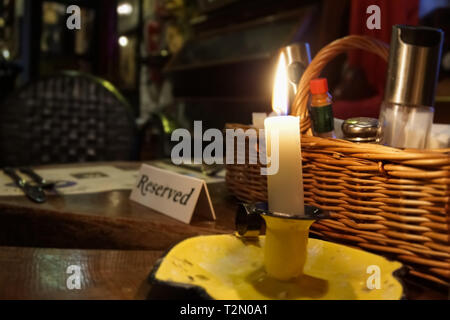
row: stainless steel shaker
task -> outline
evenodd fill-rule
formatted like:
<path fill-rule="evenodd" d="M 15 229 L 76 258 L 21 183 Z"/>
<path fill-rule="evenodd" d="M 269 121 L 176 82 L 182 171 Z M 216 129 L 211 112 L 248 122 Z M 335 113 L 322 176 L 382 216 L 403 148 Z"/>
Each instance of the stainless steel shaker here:
<path fill-rule="evenodd" d="M 439 71 L 443 40 L 443 30 L 426 27 L 416 27 L 400 25 L 395 25 L 392 30 L 391 42 L 385 94 L 379 120 L 381 128 L 379 138 L 383 144 L 399 148 L 425 148 L 427 143 L 433 120 L 434 112 L 434 102 L 435 92 Z"/>
<path fill-rule="evenodd" d="M 311 61 L 311 56 L 309 44 L 301 42 L 296 42 L 282 48 L 282 52 L 285 55 L 289 82 L 289 106 L 291 105 L 296 94 L 299 81 L 300 81 L 301 77 Z M 290 114 L 290 110 L 288 110 L 288 114 Z"/>

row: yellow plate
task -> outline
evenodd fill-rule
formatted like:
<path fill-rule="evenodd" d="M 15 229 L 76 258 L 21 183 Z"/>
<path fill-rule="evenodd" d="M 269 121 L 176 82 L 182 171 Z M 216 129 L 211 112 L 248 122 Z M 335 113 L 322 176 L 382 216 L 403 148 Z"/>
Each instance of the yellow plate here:
<path fill-rule="evenodd" d="M 264 270 L 263 259 L 264 236 L 254 241 L 247 241 L 232 235 L 215 235 L 195 237 L 185 240 L 175 246 L 158 264 L 153 271 L 151 277 L 154 287 L 169 289 L 182 289 L 198 293 L 204 298 L 210 298 L 222 300 L 283 299 L 383 299 L 389 300 L 402 298 L 404 288 L 394 275 L 395 271 L 400 270 L 402 264 L 368 252 L 329 242 L 310 238 L 308 244 L 308 254 L 303 277 L 293 281 L 279 281 L 267 276 Z"/>

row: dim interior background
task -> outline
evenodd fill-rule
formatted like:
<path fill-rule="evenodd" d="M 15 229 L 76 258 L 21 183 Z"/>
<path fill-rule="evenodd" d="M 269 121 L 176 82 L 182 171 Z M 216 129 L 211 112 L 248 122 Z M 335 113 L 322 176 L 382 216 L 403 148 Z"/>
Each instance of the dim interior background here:
<path fill-rule="evenodd" d="M 444 29 L 445 37 L 436 101 L 435 123 L 450 123 L 450 0 L 399 0 L 394 2 L 385 0 L 324 0 L 320 1 L 296 0 L 115 0 L 82 1 L 0 0 L 0 147 L 4 150 L 17 150 L 12 157 L 0 156 L 0 165 L 11 165 L 106 160 L 147 160 L 170 156 L 170 132 L 176 128 L 192 128 L 194 120 L 202 120 L 204 128 L 223 128 L 226 122 L 251 123 L 252 112 L 270 112 L 273 78 L 278 49 L 297 40 L 310 43 L 312 56 L 325 45 L 348 34 L 362 34 L 374 36 L 389 43 L 392 24 L 424 25 Z M 323 76 L 327 78 L 335 101 L 334 116 L 343 119 L 353 116 L 377 117 L 383 94 L 386 66 L 380 59 L 361 52 L 341 56 L 326 67 Z M 368 30 L 365 24 L 367 17 L 365 8 L 376 3 L 381 9 L 381 30 Z M 69 30 L 66 24 L 69 15 L 66 8 L 74 4 L 81 8 L 81 29 Z M 43 114 L 30 114 L 28 106 L 38 106 Z M 24 140 L 33 141 L 30 148 Z M 69 93 L 67 87 L 78 89 Z"/>

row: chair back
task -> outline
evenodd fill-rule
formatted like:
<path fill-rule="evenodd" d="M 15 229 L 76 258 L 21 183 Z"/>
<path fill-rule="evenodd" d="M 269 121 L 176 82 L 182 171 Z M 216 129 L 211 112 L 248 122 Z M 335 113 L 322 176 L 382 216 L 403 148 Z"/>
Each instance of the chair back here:
<path fill-rule="evenodd" d="M 135 146 L 135 128 L 131 109 L 127 102 L 109 82 L 89 75 L 76 72 L 64 72 L 55 76 L 48 77 L 32 83 L 24 87 L 6 99 L 0 108 L 0 166 L 11 166 L 101 161 L 131 160 Z"/>

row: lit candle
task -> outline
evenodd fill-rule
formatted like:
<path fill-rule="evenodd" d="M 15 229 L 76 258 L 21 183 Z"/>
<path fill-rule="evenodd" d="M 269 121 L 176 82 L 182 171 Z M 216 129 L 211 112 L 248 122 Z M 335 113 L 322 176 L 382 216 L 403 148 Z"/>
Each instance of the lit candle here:
<path fill-rule="evenodd" d="M 294 215 L 304 215 L 304 203 L 300 137 L 299 118 L 287 115 L 289 97 L 288 94 L 288 79 L 286 61 L 283 52 L 280 56 L 276 73 L 272 99 L 272 105 L 273 109 L 279 116 L 270 117 L 266 118 L 264 123 L 266 140 L 267 157 L 272 161 L 278 158 L 278 172 L 267 176 L 268 198 L 268 202 L 270 211 L 284 213 Z M 277 145 L 272 146 L 271 139 L 276 139 L 278 135 L 278 156 L 271 159 L 272 152 L 271 148 Z M 269 163 L 267 167 L 275 165 L 273 163 Z"/>

